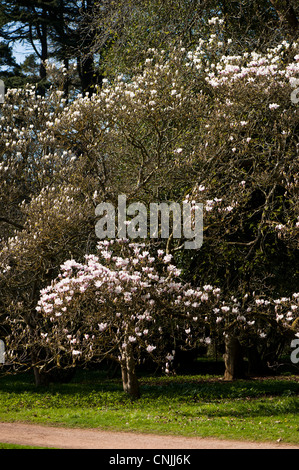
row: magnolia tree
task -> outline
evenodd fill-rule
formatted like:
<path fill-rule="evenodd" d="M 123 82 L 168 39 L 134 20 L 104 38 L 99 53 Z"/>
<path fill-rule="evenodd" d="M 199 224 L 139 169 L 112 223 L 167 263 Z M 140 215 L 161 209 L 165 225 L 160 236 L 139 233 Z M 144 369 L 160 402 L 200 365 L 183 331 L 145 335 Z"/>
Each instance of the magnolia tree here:
<path fill-rule="evenodd" d="M 98 246 L 98 255 L 86 255 L 85 263 L 79 263 L 72 259 L 65 262 L 61 267 L 61 275 L 41 292 L 41 297 L 36 308 L 44 316 L 44 323 L 39 331 L 40 337 L 38 341 L 51 351 L 51 361 L 59 366 L 65 355 L 72 355 L 74 363 L 77 359 L 82 363 L 91 359 L 100 360 L 107 358 L 117 361 L 121 367 L 123 386 L 124 390 L 133 396 L 139 396 L 139 387 L 136 374 L 136 365 L 148 357 L 162 365 L 164 372 L 169 373 L 178 345 L 185 348 L 193 347 L 197 344 L 206 344 L 210 342 L 209 331 L 205 319 L 219 302 L 220 289 L 207 285 L 195 288 L 179 280 L 180 272 L 173 263 L 171 255 L 166 255 L 163 250 L 158 250 L 155 257 L 147 250 L 145 245 L 136 244 L 124 239 L 100 242 Z"/>
<path fill-rule="evenodd" d="M 298 275 L 294 268 L 298 245 L 298 107 L 292 99 L 299 76 L 298 44 L 285 42 L 273 49 L 260 53 L 236 54 L 233 42 L 222 40 L 221 21 L 215 17 L 209 23 L 217 32 L 188 51 L 180 45 L 167 52 L 149 48 L 147 58 L 130 76 L 119 73 L 114 80 L 104 79 L 103 88 L 91 97 L 79 95 L 67 104 L 62 93 L 52 89 L 46 97 L 40 98 L 31 91 L 10 91 L 1 112 L 2 137 L 0 166 L 2 214 L 0 280 L 2 289 L 1 310 L 6 319 L 7 344 L 13 358 L 21 351 L 26 355 L 33 346 L 39 350 L 32 360 L 40 372 L 43 364 L 66 364 L 74 359 L 67 347 L 63 358 L 57 344 L 59 325 L 69 315 L 77 318 L 68 336 L 78 331 L 90 336 L 88 317 L 91 326 L 108 323 L 106 317 L 97 321 L 96 286 L 90 281 L 79 307 L 67 309 L 65 315 L 45 317 L 45 312 L 36 310 L 40 290 L 46 288 L 58 274 L 59 267 L 65 260 L 75 258 L 80 265 L 73 275 L 90 268 L 83 255 L 94 252 L 96 243 L 94 231 L 96 204 L 103 201 L 115 203 L 119 194 L 126 194 L 128 202 L 139 200 L 145 203 L 167 201 L 204 203 L 204 244 L 198 251 L 184 250 L 181 241 L 170 237 L 166 248 L 177 258 L 182 278 L 193 283 L 221 287 L 221 304 L 195 317 L 200 318 L 198 336 L 208 327 L 212 337 L 226 342 L 226 357 L 231 369 L 237 368 L 238 347 L 247 342 L 265 348 L 255 340 L 265 334 L 264 345 L 289 338 L 288 334 L 296 334 L 297 291 Z M 101 333 L 103 348 L 98 354 L 100 358 L 109 353 L 109 333 L 108 328 Z M 153 341 L 144 344 L 144 351 L 149 346 L 155 347 L 156 357 L 161 357 L 157 331 L 154 327 Z M 164 290 L 159 297 L 160 306 L 168 303 Z M 106 302 L 101 311 L 116 317 Z M 123 303 L 127 307 L 144 300 L 136 294 L 135 301 Z M 155 324 L 168 332 L 159 322 L 170 317 L 161 314 Z M 90 341 L 87 346 L 91 352 L 101 349 Z M 109 273 L 120 266 L 108 265 Z M 157 269 L 156 260 L 147 267 Z M 71 307 L 77 298 L 70 295 Z M 288 299 L 276 304 L 274 299 Z M 179 331 L 190 330 L 186 324 Z M 43 327 L 46 317 L 48 329 Z M 281 319 L 275 315 L 287 315 Z"/>
<path fill-rule="evenodd" d="M 32 198 L 30 204 L 24 204 L 23 211 L 26 220 L 22 231 L 2 242 L 0 283 L 1 289 L 1 304 L 2 326 L 6 336 L 7 348 L 11 348 L 15 351 L 14 358 L 14 369 L 26 366 L 34 367 L 37 385 L 42 383 L 45 377 L 35 365 L 41 361 L 45 354 L 37 340 L 38 331 L 41 319 L 35 307 L 39 297 L 40 289 L 51 281 L 58 273 L 60 263 L 71 254 L 78 256 L 86 249 L 89 233 L 93 225 L 93 220 L 89 220 L 86 214 L 90 212 L 90 202 L 80 195 L 80 189 L 65 185 L 60 187 L 44 188 L 36 198 Z"/>
<path fill-rule="evenodd" d="M 55 277 L 60 264 L 71 255 L 81 258 L 94 246 L 95 205 L 97 201 L 115 199 L 120 191 L 130 194 L 157 194 L 159 199 L 158 188 L 164 188 L 169 174 L 182 174 L 182 163 L 176 150 L 183 131 L 191 122 L 191 107 L 180 99 L 178 91 L 165 88 L 166 80 L 178 89 L 182 88 L 182 77 L 172 78 L 175 68 L 174 63 L 156 65 L 150 58 L 145 70 L 137 76 L 135 83 L 127 83 L 121 76 L 113 86 L 105 83 L 102 91 L 92 97 L 78 95 L 71 104 L 67 104 L 63 92 L 53 87 L 45 97 L 37 96 L 33 87 L 28 87 L 24 90 L 9 90 L 1 111 L 2 149 L 0 170 L 1 186 L 1 249 L 1 312 L 5 318 L 4 335 L 10 332 L 8 343 L 13 350 L 18 352 L 19 358 L 14 364 L 38 363 L 48 354 L 37 346 L 36 333 L 40 320 L 35 308 L 40 289 L 48 284 L 50 279 Z M 31 335 L 26 341 L 21 333 L 27 324 Z M 53 78 L 57 83 L 57 69 L 49 64 Z M 34 367 L 40 383 L 41 379 L 40 369 Z M 61 83 L 63 88 L 65 70 L 63 69 Z M 152 52 L 159 59 L 157 51 Z"/>
<path fill-rule="evenodd" d="M 1 203 L 0 218 L 0 272 L 0 287 L 1 291 L 0 310 L 2 327 L 1 334 L 3 338 L 9 333 L 13 333 L 14 340 L 11 344 L 19 354 L 15 361 L 15 367 L 38 361 L 35 334 L 39 321 L 35 308 L 40 289 L 56 276 L 60 265 L 70 255 L 80 256 L 87 248 L 94 225 L 93 216 L 94 205 L 83 184 L 79 185 L 72 179 L 80 170 L 75 155 L 69 148 L 61 146 L 48 132 L 50 118 L 58 118 L 66 103 L 62 92 L 54 88 L 46 97 L 37 96 L 33 87 L 28 86 L 23 90 L 8 90 L 4 103 L 1 107 L 0 196 Z M 23 340 L 22 331 L 27 324 L 30 328 L 32 338 L 28 344 Z M 42 379 L 36 368 L 37 384 Z"/>
<path fill-rule="evenodd" d="M 187 201 L 195 200 L 203 202 L 205 227 L 203 247 L 191 262 L 191 272 L 197 271 L 200 278 L 204 272 L 208 282 L 214 283 L 218 280 L 227 297 L 233 295 L 239 299 L 254 292 L 258 295 L 265 296 L 270 303 L 279 296 L 291 297 L 298 287 L 298 274 L 294 268 L 298 254 L 299 213 L 298 198 L 298 108 L 292 98 L 299 74 L 298 44 L 291 45 L 286 42 L 264 53 L 246 53 L 239 55 L 226 53 L 230 46 L 219 41 L 217 35 L 212 35 L 208 44 L 202 42 L 196 50 L 187 54 L 189 59 L 187 66 L 198 71 L 198 77 L 206 82 L 206 89 L 213 97 L 213 106 L 205 123 L 206 137 L 198 141 L 198 146 L 194 150 L 194 165 L 198 170 L 198 183 L 186 198 Z M 272 361 L 285 341 L 284 336 L 277 335 L 277 323 L 273 321 L 269 310 L 268 323 L 274 327 L 268 333 L 268 345 L 272 341 L 272 357 L 266 355 L 264 360 Z M 235 361 L 240 354 L 240 332 L 232 324 L 230 329 L 231 343 L 235 345 Z M 252 343 L 250 355 L 257 356 L 258 344 Z M 291 58 L 290 62 L 283 59 L 287 56 Z M 226 52 L 222 54 L 222 47 Z"/>

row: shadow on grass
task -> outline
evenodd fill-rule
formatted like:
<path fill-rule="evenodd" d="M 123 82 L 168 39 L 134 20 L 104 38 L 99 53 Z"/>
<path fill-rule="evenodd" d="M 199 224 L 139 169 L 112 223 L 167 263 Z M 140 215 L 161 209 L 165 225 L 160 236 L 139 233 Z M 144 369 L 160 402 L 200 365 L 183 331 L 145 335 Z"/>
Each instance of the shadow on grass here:
<path fill-rule="evenodd" d="M 277 396 L 289 397 L 299 395 L 299 376 L 281 377 L 268 377 L 237 380 L 230 382 L 223 381 L 222 376 L 204 376 L 192 375 L 166 376 L 157 377 L 144 375 L 139 378 L 141 387 L 142 398 L 150 398 L 155 399 L 161 397 L 175 398 L 196 402 L 204 400 L 231 399 L 243 399 Z M 52 383 L 47 387 L 36 387 L 32 373 L 0 376 L 0 391 L 15 394 L 30 393 L 39 395 L 48 394 L 72 395 L 83 396 L 92 393 L 106 393 L 114 395 L 116 399 L 118 395 L 126 397 L 123 391 L 120 377 L 110 378 L 107 371 L 99 371 L 77 370 L 73 379 L 67 383 Z"/>
<path fill-rule="evenodd" d="M 27 416 L 48 416 L 47 421 L 51 418 L 56 422 L 64 422 L 71 423 L 70 416 L 76 417 L 75 424 L 84 423 L 93 426 L 103 425 L 107 418 L 111 426 L 112 419 L 120 426 L 125 416 L 136 415 L 143 425 L 149 424 L 146 416 L 150 415 L 155 419 L 165 415 L 173 427 L 189 419 L 196 423 L 203 419 L 241 418 L 270 417 L 280 419 L 281 415 L 288 416 L 293 420 L 299 413 L 299 376 L 279 377 L 268 377 L 226 382 L 221 377 L 213 376 L 184 375 L 168 377 L 148 376 L 140 376 L 141 392 L 141 399 L 134 401 L 123 392 L 120 377 L 111 378 L 106 371 L 94 371 L 78 370 L 70 382 L 63 384 L 56 383 L 44 388 L 36 387 L 31 373 L 0 377 L 0 406 L 8 415 L 15 416 L 22 410 L 26 410 Z"/>

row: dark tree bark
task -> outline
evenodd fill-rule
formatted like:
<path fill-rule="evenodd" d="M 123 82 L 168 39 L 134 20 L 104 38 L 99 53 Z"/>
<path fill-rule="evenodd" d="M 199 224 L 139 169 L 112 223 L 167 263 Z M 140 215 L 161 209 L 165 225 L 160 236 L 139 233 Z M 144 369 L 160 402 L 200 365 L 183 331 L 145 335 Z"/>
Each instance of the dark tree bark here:
<path fill-rule="evenodd" d="M 33 350 L 31 353 L 31 362 L 33 366 L 33 370 L 35 382 L 36 387 L 47 386 L 49 385 L 48 377 L 47 374 L 44 373 L 40 371 L 39 367 L 36 364 L 38 363 L 38 359 L 36 351 Z"/>
<path fill-rule="evenodd" d="M 44 386 L 48 386 L 49 384 L 48 378 L 47 375 L 39 371 L 39 369 L 35 366 L 34 365 L 33 369 L 35 381 L 35 385 L 38 387 Z"/>
<path fill-rule="evenodd" d="M 78 73 L 80 78 L 81 84 L 81 86 L 83 94 L 88 93 L 90 95 L 95 91 L 94 86 L 96 85 L 95 74 L 93 59 L 92 57 L 87 57 L 85 58 L 78 58 L 77 65 L 78 63 Z"/>
<path fill-rule="evenodd" d="M 123 389 L 127 393 L 133 398 L 140 398 L 140 389 L 138 379 L 136 375 L 135 366 L 135 361 L 133 357 L 132 345 L 127 345 L 124 350 L 122 350 L 121 370 L 122 376 Z"/>
<path fill-rule="evenodd" d="M 244 366 L 242 350 L 239 340 L 233 335 L 228 335 L 225 341 L 225 352 L 224 356 L 225 367 L 224 380 L 232 380 L 244 377 Z"/>

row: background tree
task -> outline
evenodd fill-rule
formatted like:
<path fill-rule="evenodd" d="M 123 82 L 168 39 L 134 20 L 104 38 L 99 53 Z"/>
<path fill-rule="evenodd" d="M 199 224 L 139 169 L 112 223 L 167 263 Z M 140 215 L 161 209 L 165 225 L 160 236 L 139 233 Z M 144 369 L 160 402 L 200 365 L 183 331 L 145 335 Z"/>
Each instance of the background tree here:
<path fill-rule="evenodd" d="M 223 19 L 225 27 L 221 29 L 221 39 L 231 39 L 232 53 L 240 53 L 256 50 L 265 51 L 267 47 L 272 47 L 279 44 L 285 39 L 296 40 L 298 32 L 298 6 L 296 2 L 273 1 L 267 0 L 260 1 L 244 0 L 233 2 L 222 0 L 218 1 L 210 0 L 169 0 L 162 2 L 151 0 L 142 1 L 136 0 L 125 1 L 121 0 L 103 3 L 101 8 L 95 10 L 90 20 L 94 25 L 97 32 L 94 50 L 101 50 L 109 37 L 110 47 L 105 55 L 107 73 L 114 73 L 115 70 L 129 73 L 132 66 L 142 63 L 146 57 L 146 50 L 152 47 L 160 50 L 165 49 L 172 45 L 182 45 L 187 48 L 194 47 L 200 39 L 209 38 L 210 30 L 209 19 L 218 15 Z"/>
<path fill-rule="evenodd" d="M 62 62 L 67 70 L 71 61 L 77 61 L 77 69 L 80 79 L 82 92 L 88 92 L 100 81 L 100 77 L 94 66 L 94 57 L 90 50 L 90 46 L 93 39 L 92 28 L 87 32 L 85 20 L 85 15 L 91 12 L 94 6 L 94 0 L 76 1 L 55 0 L 35 1 L 26 1 L 13 0 L 0 2 L 0 9 L 2 20 L 2 26 L 0 30 L 0 36 L 5 40 L 10 42 L 21 41 L 29 43 L 33 49 L 36 56 L 40 63 L 39 80 L 39 91 L 44 93 L 47 82 L 47 75 L 45 62 L 51 57 Z"/>
<path fill-rule="evenodd" d="M 84 189 L 72 187 L 72 178 L 75 156 L 69 151 L 57 146 L 47 132 L 52 114 L 57 120 L 66 102 L 62 92 L 55 90 L 45 98 L 36 95 L 34 87 L 28 87 L 22 90 L 8 90 L 2 107 L 1 126 L 1 207 L 0 221 L 1 235 L 1 258 L 6 276 L 1 279 L 1 315 L 9 315 L 11 319 L 20 319 L 30 326 L 33 336 L 38 326 L 38 316 L 35 311 L 35 305 L 39 297 L 39 291 L 54 276 L 63 260 L 72 252 L 77 253 L 85 250 L 93 226 L 93 218 L 88 221 L 88 213 L 83 207 L 88 203 L 82 193 Z M 24 366 L 35 363 L 39 359 L 35 350 L 23 344 L 23 348 L 20 352 L 19 364 Z M 43 382 L 43 378 L 35 368 L 37 383 Z"/>
<path fill-rule="evenodd" d="M 15 58 L 13 57 L 13 53 L 12 48 L 7 44 L 1 41 L 0 46 L 0 78 L 4 81 L 6 89 L 9 88 L 22 86 L 27 83 L 27 79 L 24 74 L 21 67 L 17 64 Z"/>

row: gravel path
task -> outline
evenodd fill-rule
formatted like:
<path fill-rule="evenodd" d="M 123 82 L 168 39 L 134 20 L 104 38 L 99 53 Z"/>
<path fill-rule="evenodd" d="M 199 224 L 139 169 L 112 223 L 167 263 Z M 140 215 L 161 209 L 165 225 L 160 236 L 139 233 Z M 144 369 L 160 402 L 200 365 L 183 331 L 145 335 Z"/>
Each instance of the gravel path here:
<path fill-rule="evenodd" d="M 115 432 L 105 431 L 98 429 L 72 429 L 61 427 L 56 427 L 23 423 L 0 423 L 0 442 L 24 445 L 70 449 L 183 449 L 299 449 L 299 446 L 284 444 L 283 442 L 277 443 L 262 443 L 222 440 L 211 438 L 206 438 L 170 436 L 159 436 L 151 434 L 141 434 L 129 432 Z"/>

